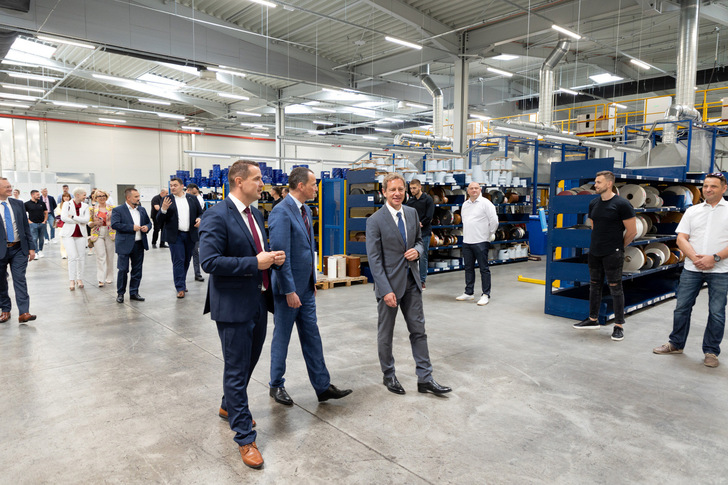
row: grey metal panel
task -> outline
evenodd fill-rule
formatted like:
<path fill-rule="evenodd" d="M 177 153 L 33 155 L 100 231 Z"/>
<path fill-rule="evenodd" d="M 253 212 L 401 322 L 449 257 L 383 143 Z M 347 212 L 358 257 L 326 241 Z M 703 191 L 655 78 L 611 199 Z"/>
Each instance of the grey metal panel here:
<path fill-rule="evenodd" d="M 154 45 L 159 52 L 171 53 L 170 17 L 166 15 L 151 11 L 142 11 L 138 9 L 130 9 L 130 47 L 139 50 L 148 50 L 150 45 Z"/>
<path fill-rule="evenodd" d="M 28 171 L 28 151 L 26 133 L 26 121 L 15 119 L 13 123 L 14 151 L 15 167 L 15 171 Z"/>
<path fill-rule="evenodd" d="M 107 44 L 123 46 L 131 46 L 130 24 L 130 6 L 122 3 L 113 2 L 88 0 L 85 5 L 86 28 L 90 39 L 103 38 Z"/>
<path fill-rule="evenodd" d="M 26 136 L 28 156 L 28 169 L 32 171 L 40 171 L 42 167 L 40 128 L 40 122 L 31 120 L 26 120 Z"/>

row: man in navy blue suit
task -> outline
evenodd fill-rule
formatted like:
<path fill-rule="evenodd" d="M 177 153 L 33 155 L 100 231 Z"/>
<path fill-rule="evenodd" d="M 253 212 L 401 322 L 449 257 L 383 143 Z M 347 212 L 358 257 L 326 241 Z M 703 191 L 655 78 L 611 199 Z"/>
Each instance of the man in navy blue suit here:
<path fill-rule="evenodd" d="M 156 223 L 163 226 L 162 233 L 162 239 L 168 243 L 173 266 L 173 276 L 175 288 L 177 292 L 177 298 L 184 298 L 187 290 L 186 279 L 193 251 L 198 240 L 198 230 L 202 209 L 196 197 L 185 193 L 184 182 L 180 179 L 175 177 L 170 180 L 170 188 L 171 194 L 163 199 L 160 211 L 157 215 Z"/>
<path fill-rule="evenodd" d="M 0 228 L 0 324 L 9 321 L 12 304 L 8 291 L 7 267 L 9 264 L 14 287 L 16 302 L 19 313 L 19 323 L 25 323 L 36 319 L 36 315 L 29 314 L 29 298 L 25 274 L 28 263 L 35 258 L 35 244 L 31 235 L 28 219 L 22 201 L 12 198 L 12 186 L 6 178 L 0 177 L 0 213 L 3 223 Z"/>
<path fill-rule="evenodd" d="M 139 294 L 139 288 L 142 276 L 142 268 L 144 257 L 144 251 L 149 249 L 146 233 L 152 229 L 152 224 L 145 210 L 141 205 L 139 192 L 133 188 L 127 188 L 124 193 L 126 202 L 112 209 L 111 226 L 116 232 L 115 243 L 115 251 L 117 255 L 117 303 L 124 303 L 130 260 L 131 262 L 131 279 L 129 285 L 130 299 L 138 301 L 146 300 Z"/>
<path fill-rule="evenodd" d="M 274 273 L 272 278 L 275 310 L 274 317 L 275 326 L 271 347 L 271 368 L 270 395 L 276 402 L 291 406 L 293 402 L 284 387 L 287 352 L 294 323 L 297 327 L 300 342 L 310 381 L 318 397 L 319 402 L 341 398 L 351 393 L 349 389 L 341 390 L 332 385 L 324 359 L 321 338 L 317 322 L 315 297 L 316 293 L 315 282 L 316 276 L 315 241 L 312 225 L 311 212 L 305 202 L 314 198 L 317 190 L 316 178 L 312 171 L 304 167 L 295 167 L 289 177 L 289 194 L 272 211 L 269 217 L 270 241 L 272 249 L 284 251 L 287 257 L 280 270 Z"/>
<path fill-rule="evenodd" d="M 224 362 L 223 388 L 224 394 L 219 413 L 221 417 L 228 418 L 230 427 L 235 433 L 235 440 L 244 463 L 251 468 L 260 468 L 264 462 L 256 444 L 255 424 L 248 406 L 247 386 L 263 347 L 266 332 L 268 304 L 265 293 L 270 293 L 270 268 L 284 263 L 286 256 L 283 251 L 269 251 L 264 221 L 258 209 L 250 206 L 261 196 L 263 185 L 260 168 L 256 162 L 238 159 L 230 168 L 228 176 L 230 189 L 227 198 L 206 211 L 200 225 L 200 255 L 202 268 L 210 275 L 204 313 L 211 313 L 211 317 L 216 323 L 221 343 Z"/>

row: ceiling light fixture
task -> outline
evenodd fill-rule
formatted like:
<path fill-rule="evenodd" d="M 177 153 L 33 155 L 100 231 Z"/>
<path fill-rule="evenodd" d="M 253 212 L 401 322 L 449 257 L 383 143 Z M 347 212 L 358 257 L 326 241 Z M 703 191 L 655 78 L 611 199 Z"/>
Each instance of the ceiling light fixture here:
<path fill-rule="evenodd" d="M 103 122 L 114 123 L 119 123 L 119 124 L 128 122 L 125 120 L 119 119 L 107 118 L 99 117 L 98 120 Z"/>
<path fill-rule="evenodd" d="M 391 133 L 393 131 L 390 129 L 378 128 L 374 128 L 374 131 L 387 133 Z"/>
<path fill-rule="evenodd" d="M 218 96 L 231 99 L 240 100 L 246 101 L 250 99 L 249 97 L 230 93 L 220 93 L 219 91 Z"/>
<path fill-rule="evenodd" d="M 183 120 L 187 117 L 181 115 L 166 113 L 162 113 L 158 112 L 157 115 L 162 118 L 175 119 L 179 120 Z"/>
<path fill-rule="evenodd" d="M 316 111 L 332 113 L 336 113 L 336 110 L 331 109 L 327 108 L 323 108 L 313 107 L 311 109 Z"/>
<path fill-rule="evenodd" d="M 248 75 L 242 72 L 234 71 L 222 68 L 208 67 L 207 70 L 215 72 L 227 74 L 234 75 L 242 77 L 246 77 Z"/>
<path fill-rule="evenodd" d="M 520 56 L 514 55 L 505 54 L 501 54 L 491 58 L 491 60 L 506 61 L 517 59 Z"/>
<path fill-rule="evenodd" d="M 265 0 L 248 0 L 254 3 L 260 4 L 266 6 L 266 7 L 275 8 L 277 5 L 271 2 L 269 2 Z"/>
<path fill-rule="evenodd" d="M 177 64 L 164 62 L 158 63 L 163 66 L 183 72 L 196 76 L 200 76 L 200 72 L 196 67 Z"/>
<path fill-rule="evenodd" d="M 201 152 L 189 151 L 191 152 L 184 152 L 191 157 L 196 157 L 217 158 L 227 159 L 232 158 L 228 155 L 224 155 L 211 153 Z"/>
<path fill-rule="evenodd" d="M 95 73 L 91 76 L 97 79 L 107 80 L 111 81 L 122 82 L 131 82 L 131 80 L 126 79 L 118 77 L 108 75 L 98 74 Z"/>
<path fill-rule="evenodd" d="M 388 36 L 386 36 L 385 39 L 386 41 L 398 44 L 418 50 L 421 50 L 423 47 L 420 45 L 416 44 L 396 38 Z"/>
<path fill-rule="evenodd" d="M 244 116 L 262 117 L 262 114 L 253 112 L 243 111 L 236 111 L 236 114 Z"/>
<path fill-rule="evenodd" d="M 554 25 L 551 26 L 552 29 L 564 34 L 577 40 L 581 39 L 583 37 L 580 35 L 572 31 L 554 24 Z"/>
<path fill-rule="evenodd" d="M 0 98 L 19 100 L 26 101 L 35 101 L 39 99 L 39 97 L 12 93 L 6 93 L 0 92 Z"/>
<path fill-rule="evenodd" d="M 269 134 L 265 133 L 257 133 L 251 132 L 250 135 L 258 137 L 264 137 L 269 138 L 270 136 Z"/>
<path fill-rule="evenodd" d="M 263 126 L 264 125 L 249 123 L 241 122 L 240 125 L 242 126 L 251 127 L 259 129 L 268 129 Z"/>
<path fill-rule="evenodd" d="M 415 103 L 411 103 L 407 102 L 406 105 L 407 106 L 412 108 L 425 109 L 429 109 L 429 107 L 428 106 Z"/>
<path fill-rule="evenodd" d="M 49 42 L 71 45 L 87 49 L 95 49 L 95 46 L 89 44 L 83 43 L 62 39 L 39 35 L 37 39 Z"/>
<path fill-rule="evenodd" d="M 0 102 L 0 106 L 4 106 L 11 107 L 27 109 L 31 107 L 29 105 L 19 104 L 8 102 Z"/>
<path fill-rule="evenodd" d="M 84 109 L 88 108 L 88 105 L 83 104 L 79 103 L 70 102 L 62 101 L 51 101 L 51 103 L 58 106 L 75 108 Z"/>
<path fill-rule="evenodd" d="M 54 54 L 57 48 L 53 47 L 37 42 L 18 37 L 13 43 L 10 48 L 9 53 L 13 51 L 27 54 L 48 59 Z"/>
<path fill-rule="evenodd" d="M 614 106 L 621 109 L 627 109 L 629 108 L 625 105 L 614 102 L 613 101 L 612 106 Z"/>
<path fill-rule="evenodd" d="M 308 133 L 314 135 L 322 135 L 326 133 L 325 131 L 317 130 L 307 130 Z"/>
<path fill-rule="evenodd" d="M 597 83 L 597 84 L 601 84 L 610 82 L 614 82 L 623 80 L 623 78 L 609 73 L 601 73 L 603 74 L 593 75 L 588 77 Z"/>
<path fill-rule="evenodd" d="M 568 94 L 574 95 L 575 96 L 580 94 L 579 92 L 571 89 L 565 88 L 560 88 L 556 91 L 558 92 L 562 92 Z"/>
<path fill-rule="evenodd" d="M 498 74 L 508 77 L 512 77 L 514 74 L 510 72 L 491 67 L 487 67 L 487 71 Z"/>
<path fill-rule="evenodd" d="M 44 93 L 46 90 L 41 88 L 37 88 L 19 85 L 11 84 L 2 84 L 2 87 L 6 89 L 17 90 L 21 91 L 36 92 Z"/>
<path fill-rule="evenodd" d="M 14 72 L 7 73 L 10 77 L 26 79 L 41 81 L 48 82 L 56 82 L 61 80 L 58 78 L 47 76 L 33 74 Z"/>
<path fill-rule="evenodd" d="M 312 123 L 322 125 L 328 126 L 332 126 L 336 123 L 326 121 L 318 120 L 312 120 Z"/>
<path fill-rule="evenodd" d="M 372 140 L 378 140 L 378 137 L 369 135 L 362 135 L 361 134 L 362 138 Z"/>
<path fill-rule="evenodd" d="M 172 104 L 171 103 L 167 101 L 159 100 L 148 98 L 138 98 L 138 101 L 143 103 L 150 104 L 155 104 L 160 105 L 169 106 Z"/>
<path fill-rule="evenodd" d="M 649 70 L 652 66 L 640 60 L 633 58 L 629 62 L 645 70 Z"/>
<path fill-rule="evenodd" d="M 204 131 L 205 129 L 201 127 L 187 126 L 180 126 L 180 128 L 184 130 L 195 131 Z"/>

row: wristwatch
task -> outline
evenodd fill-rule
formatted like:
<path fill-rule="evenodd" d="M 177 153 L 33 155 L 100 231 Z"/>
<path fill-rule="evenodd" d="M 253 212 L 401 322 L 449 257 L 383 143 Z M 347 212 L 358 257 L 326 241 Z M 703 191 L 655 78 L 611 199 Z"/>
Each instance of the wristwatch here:
<path fill-rule="evenodd" d="M 716 263 L 721 261 L 722 258 L 719 255 L 715 254 L 713 256 Z"/>

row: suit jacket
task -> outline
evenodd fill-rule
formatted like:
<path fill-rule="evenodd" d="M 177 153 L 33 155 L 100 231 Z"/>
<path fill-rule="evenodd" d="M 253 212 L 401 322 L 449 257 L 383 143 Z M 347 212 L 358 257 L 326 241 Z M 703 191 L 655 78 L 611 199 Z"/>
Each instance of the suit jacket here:
<path fill-rule="evenodd" d="M 172 203 L 165 214 L 161 210 L 157 213 L 155 223 L 163 225 L 162 234 L 163 240 L 170 244 L 176 242 L 178 233 L 179 218 L 176 203 L 175 197 L 171 195 L 172 199 Z M 189 206 L 189 218 L 190 216 L 189 231 L 190 237 L 193 242 L 198 241 L 198 228 L 194 227 L 195 222 L 197 218 L 201 217 L 202 213 L 202 209 L 197 198 L 189 194 L 185 194 L 186 199 Z"/>
<path fill-rule="evenodd" d="M 369 266 L 374 282 L 374 290 L 377 298 L 381 298 L 393 291 L 398 300 L 403 296 L 407 288 L 407 271 L 411 272 L 421 292 L 419 265 L 417 260 L 407 261 L 403 255 L 406 250 L 414 248 L 422 255 L 424 249 L 417 211 L 403 204 L 402 209 L 404 216 L 407 235 L 407 244 L 405 245 L 398 228 L 388 209 L 383 207 L 368 218 L 366 224 L 366 247 Z"/>
<path fill-rule="evenodd" d="M 300 295 L 307 290 L 312 290 L 316 279 L 315 264 L 315 243 L 310 208 L 304 204 L 311 228 L 310 232 L 306 229 L 301 213 L 292 196 L 286 196 L 271 212 L 268 220 L 271 250 L 283 250 L 286 254 L 286 259 L 279 271 L 273 272 L 272 281 L 274 295 L 284 295 L 295 292 Z"/>
<path fill-rule="evenodd" d="M 35 250 L 36 247 L 31 234 L 28 220 L 23 201 L 11 198 L 7 199 L 15 220 L 22 252 L 26 257 L 29 253 L 29 250 Z M 0 223 L 0 259 L 4 259 L 7 254 L 7 236 L 4 224 Z M 0 204 L 0 211 L 5 209 Z"/>
<path fill-rule="evenodd" d="M 54 197 L 49 195 L 48 198 L 49 203 L 50 207 L 50 212 L 49 210 L 48 216 L 49 220 L 54 217 L 56 206 L 57 208 L 57 203 L 55 198 Z M 41 197 L 40 201 L 44 203 L 42 196 Z"/>
<path fill-rule="evenodd" d="M 61 237 L 70 237 L 74 232 L 77 225 L 82 225 L 81 230 L 82 236 L 86 236 L 86 232 L 85 227 L 90 221 L 89 205 L 84 202 L 81 203 L 81 207 L 79 211 L 79 215 L 76 215 L 75 205 L 73 200 L 64 202 L 61 208 L 61 220 L 65 223 L 61 229 Z"/>
<path fill-rule="evenodd" d="M 201 266 L 209 276 L 207 295 L 203 314 L 210 313 L 213 321 L 232 323 L 250 321 L 254 316 L 251 312 L 258 308 L 263 281 L 263 273 L 258 268 L 257 251 L 253 237 L 237 208 L 229 197 L 206 211 L 200 225 L 200 242 L 199 249 Z M 265 252 L 269 250 L 263 217 L 257 208 L 251 206 L 251 211 L 262 233 Z M 269 287 L 266 297 L 269 312 L 273 309 L 271 292 Z"/>
<path fill-rule="evenodd" d="M 111 213 L 111 228 L 116 231 L 115 244 L 115 253 L 122 255 L 127 255 L 131 253 L 134 247 L 136 231 L 133 230 L 134 222 L 131 213 L 125 201 L 123 204 L 115 207 Z M 152 230 L 152 223 L 143 207 L 140 204 L 137 209 L 140 214 L 140 226 L 147 226 L 148 230 Z M 149 249 L 147 238 L 147 233 L 141 232 L 141 240 L 145 251 Z"/>

